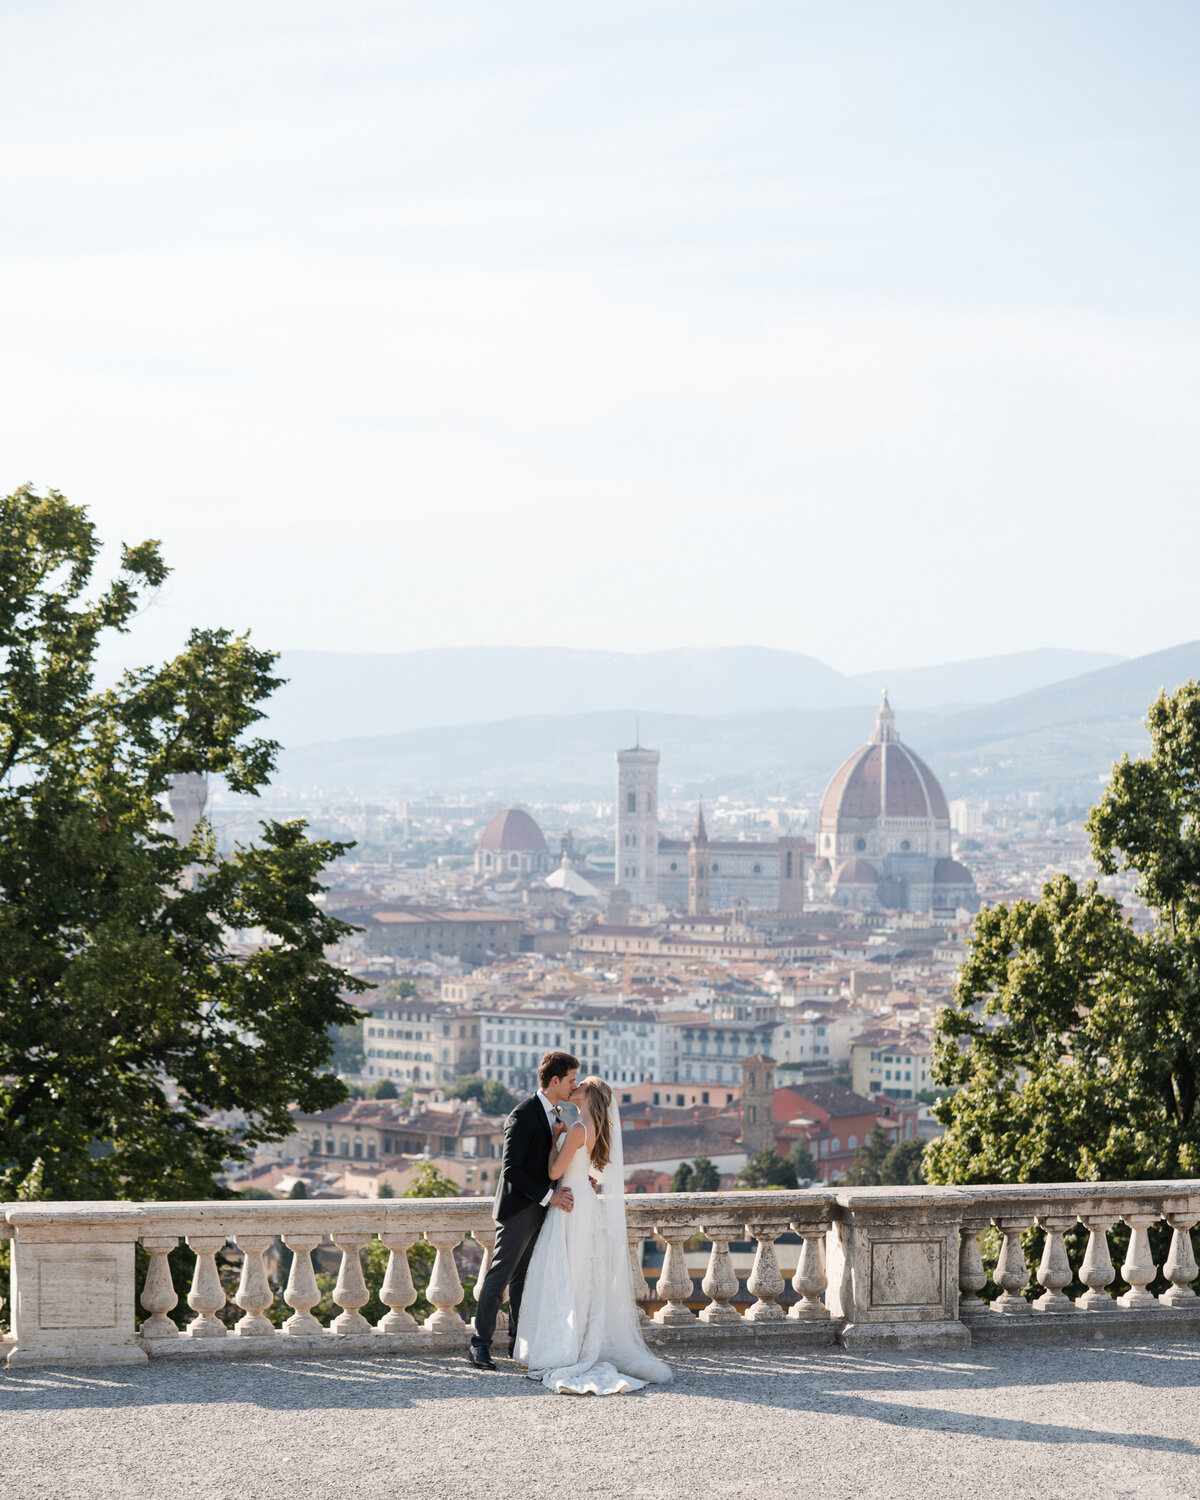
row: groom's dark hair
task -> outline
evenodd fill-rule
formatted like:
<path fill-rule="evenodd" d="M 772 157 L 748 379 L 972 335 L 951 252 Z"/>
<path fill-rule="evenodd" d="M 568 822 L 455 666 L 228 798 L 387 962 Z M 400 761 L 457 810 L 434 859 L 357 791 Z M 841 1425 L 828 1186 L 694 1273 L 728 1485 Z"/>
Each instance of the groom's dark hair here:
<path fill-rule="evenodd" d="M 564 1077 L 573 1069 L 577 1069 L 580 1064 L 577 1058 L 565 1051 L 552 1051 L 543 1055 L 538 1068 L 539 1087 L 543 1089 L 553 1080 Z"/>

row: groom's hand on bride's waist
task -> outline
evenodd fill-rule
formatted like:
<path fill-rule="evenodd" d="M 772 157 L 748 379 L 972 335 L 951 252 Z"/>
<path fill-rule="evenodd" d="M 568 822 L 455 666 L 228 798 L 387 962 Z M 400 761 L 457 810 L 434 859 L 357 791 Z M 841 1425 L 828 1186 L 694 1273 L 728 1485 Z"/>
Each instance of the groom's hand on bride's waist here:
<path fill-rule="evenodd" d="M 560 1186 L 555 1189 L 551 1199 L 551 1205 L 559 1208 L 568 1213 L 573 1209 L 573 1191 L 569 1188 Z"/>

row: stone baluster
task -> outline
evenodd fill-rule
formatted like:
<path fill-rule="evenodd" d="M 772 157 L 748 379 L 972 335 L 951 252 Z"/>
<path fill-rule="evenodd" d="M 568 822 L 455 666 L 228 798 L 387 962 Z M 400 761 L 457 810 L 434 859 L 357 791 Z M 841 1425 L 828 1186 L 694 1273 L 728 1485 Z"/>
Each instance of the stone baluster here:
<path fill-rule="evenodd" d="M 390 1310 L 377 1324 L 377 1332 L 391 1334 L 415 1331 L 419 1326 L 411 1313 L 406 1310 L 416 1299 L 417 1294 L 412 1279 L 407 1253 L 419 1236 L 416 1232 L 383 1231 L 379 1237 L 390 1254 L 379 1298 Z M 486 1273 L 487 1249 L 481 1267 L 481 1276 Z"/>
<path fill-rule="evenodd" d="M 1191 1242 L 1191 1230 L 1199 1217 L 1195 1210 L 1178 1212 L 1168 1212 L 1163 1215 L 1173 1231 L 1169 1253 L 1163 1268 L 1164 1274 L 1172 1284 L 1159 1300 L 1165 1306 L 1192 1306 L 1196 1300 L 1196 1293 L 1189 1284 L 1197 1278 L 1198 1269 Z"/>
<path fill-rule="evenodd" d="M 738 1279 L 733 1267 L 729 1246 L 732 1231 L 730 1226 L 712 1225 L 702 1229 L 711 1239 L 711 1249 L 708 1263 L 701 1285 L 710 1302 L 699 1312 L 699 1320 L 708 1324 L 724 1324 L 741 1322 L 741 1315 L 730 1303 L 738 1289 Z"/>
<path fill-rule="evenodd" d="M 1076 1310 L 1092 1313 L 1106 1314 L 1116 1311 L 1116 1302 L 1105 1289 L 1114 1281 L 1116 1273 L 1111 1258 L 1107 1234 L 1114 1221 L 1111 1214 L 1094 1215 L 1084 1211 L 1079 1220 L 1090 1233 L 1079 1277 L 1089 1289 L 1078 1298 Z"/>
<path fill-rule="evenodd" d="M 1119 1306 L 1129 1309 L 1158 1308 L 1158 1300 L 1146 1289 L 1157 1273 L 1149 1242 L 1148 1230 L 1160 1217 L 1159 1212 L 1151 1210 L 1146 1212 L 1130 1212 L 1122 1215 L 1131 1232 L 1126 1258 L 1120 1270 L 1130 1289 L 1117 1299 Z"/>
<path fill-rule="evenodd" d="M 467 1334 L 466 1326 L 460 1314 L 455 1310 L 464 1295 L 453 1252 L 462 1237 L 458 1231 L 426 1231 L 426 1239 L 436 1248 L 435 1260 L 426 1294 L 436 1310 L 427 1317 L 423 1326 L 436 1335 L 456 1338 Z"/>
<path fill-rule="evenodd" d="M 265 1315 L 274 1302 L 274 1293 L 270 1285 L 263 1257 L 275 1242 L 273 1236 L 239 1234 L 235 1237 L 238 1247 L 244 1252 L 238 1289 L 234 1300 L 245 1314 L 234 1326 L 234 1334 L 243 1337 L 274 1337 L 275 1331 L 270 1321 Z"/>
<path fill-rule="evenodd" d="M 1075 1214 L 1041 1214 L 1036 1220 L 1045 1233 L 1044 1246 L 1038 1269 L 1038 1280 L 1047 1290 L 1031 1304 L 1038 1311 L 1057 1314 L 1075 1312 L 1075 1305 L 1062 1291 L 1073 1280 L 1063 1233 L 1075 1223 Z"/>
<path fill-rule="evenodd" d="M 188 1304 L 197 1314 L 184 1331 L 189 1338 L 224 1338 L 228 1331 L 217 1315 L 226 1305 L 226 1296 L 214 1258 L 225 1244 L 225 1236 L 189 1236 L 186 1242 L 196 1255 L 192 1284 L 187 1298 Z"/>
<path fill-rule="evenodd" d="M 166 1314 L 177 1305 L 178 1299 L 173 1282 L 168 1257 L 178 1244 L 178 1236 L 143 1237 L 142 1243 L 149 1255 L 150 1260 L 140 1298 L 141 1306 L 152 1315 L 143 1321 L 138 1334 L 144 1339 L 175 1339 L 179 1337 L 179 1328 Z"/>
<path fill-rule="evenodd" d="M 994 1279 L 1002 1289 L 1000 1294 L 991 1304 L 992 1312 L 1000 1315 L 1021 1316 L 1032 1313 L 1030 1304 L 1021 1293 L 1030 1278 L 1020 1235 L 1030 1227 L 1030 1220 L 1023 1216 L 1014 1217 L 1002 1216 L 993 1220 L 1003 1237 Z"/>
<path fill-rule="evenodd" d="M 795 1224 L 790 1227 L 802 1238 L 800 1257 L 791 1284 L 799 1299 L 788 1311 L 788 1318 L 800 1321 L 828 1321 L 831 1315 L 822 1299 L 827 1286 L 827 1274 L 824 1255 L 825 1227 Z"/>
<path fill-rule="evenodd" d="M 482 1247 L 482 1255 L 475 1285 L 475 1294 L 477 1299 L 491 1264 L 495 1243 L 496 1233 L 494 1228 L 490 1230 L 472 1230 L 472 1236 Z M 497 1314 L 494 1336 L 496 1340 L 506 1337 L 508 1330 L 508 1316 L 501 1308 Z M 474 1320 L 472 1319 L 470 1331 L 474 1332 Z"/>
<path fill-rule="evenodd" d="M 692 1232 L 691 1226 L 662 1225 L 655 1227 L 655 1234 L 666 1243 L 666 1250 L 656 1289 L 657 1296 L 665 1303 L 654 1315 L 653 1322 L 664 1326 L 689 1324 L 695 1321 L 695 1316 L 685 1303 L 693 1294 L 693 1284 L 686 1262 L 685 1245 Z"/>
<path fill-rule="evenodd" d="M 285 1303 L 294 1309 L 293 1315 L 284 1322 L 282 1333 L 291 1336 L 324 1337 L 325 1331 L 310 1309 L 320 1301 L 320 1292 L 316 1282 L 311 1256 L 322 1237 L 311 1234 L 285 1234 L 282 1239 L 293 1254 L 288 1281 L 283 1296 Z"/>
<path fill-rule="evenodd" d="M 637 1308 L 639 1325 L 649 1325 L 651 1320 L 645 1309 L 640 1304 L 649 1298 L 650 1290 L 643 1271 L 641 1259 L 641 1248 L 644 1238 L 640 1230 L 630 1230 L 628 1240 L 631 1289 Z"/>
<path fill-rule="evenodd" d="M 778 1265 L 775 1242 L 783 1227 L 777 1224 L 747 1224 L 747 1231 L 757 1242 L 755 1257 L 746 1287 L 757 1299 L 745 1314 L 746 1319 L 753 1322 L 779 1321 L 786 1317 L 785 1309 L 776 1300 L 784 1289 L 784 1281 Z"/>
<path fill-rule="evenodd" d="M 334 1231 L 331 1238 L 341 1253 L 338 1279 L 333 1292 L 333 1301 L 344 1310 L 330 1324 L 330 1332 L 339 1337 L 369 1334 L 371 1326 L 359 1310 L 369 1299 L 370 1294 L 364 1278 L 360 1251 L 370 1242 L 371 1234 Z"/>
<path fill-rule="evenodd" d="M 987 1286 L 987 1275 L 980 1250 L 979 1235 L 990 1225 L 990 1220 L 973 1220 L 964 1218 L 960 1231 L 959 1260 L 959 1320 L 969 1324 L 991 1315 L 990 1308 L 978 1294 Z"/>

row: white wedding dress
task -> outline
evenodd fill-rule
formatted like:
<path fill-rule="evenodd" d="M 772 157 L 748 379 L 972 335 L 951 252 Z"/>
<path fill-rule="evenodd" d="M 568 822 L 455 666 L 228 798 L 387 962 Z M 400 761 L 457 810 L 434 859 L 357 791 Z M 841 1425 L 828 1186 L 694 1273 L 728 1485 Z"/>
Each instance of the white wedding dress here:
<path fill-rule="evenodd" d="M 552 1206 L 548 1210 L 533 1251 L 526 1279 L 514 1358 L 529 1366 L 529 1376 L 559 1394 L 613 1395 L 672 1380 L 671 1367 L 651 1354 L 642 1338 L 631 1283 L 624 1202 L 624 1174 L 619 1115 L 614 1104 L 610 1109 L 614 1158 L 600 1175 L 594 1172 L 585 1146 L 576 1151 L 560 1183 L 572 1189 L 575 1204 L 570 1214 Z M 589 1175 L 600 1177 L 602 1192 L 597 1194 L 589 1182 Z"/>

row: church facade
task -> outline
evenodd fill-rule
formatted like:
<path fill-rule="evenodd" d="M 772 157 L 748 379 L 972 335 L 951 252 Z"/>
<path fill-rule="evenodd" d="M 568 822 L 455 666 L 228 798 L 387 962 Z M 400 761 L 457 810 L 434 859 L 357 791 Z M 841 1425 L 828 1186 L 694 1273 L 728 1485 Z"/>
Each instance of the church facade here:
<path fill-rule="evenodd" d="M 751 909 L 796 912 L 803 910 L 806 841 L 788 836 L 767 841 L 708 840 L 701 811 L 691 840 L 664 838 L 658 831 L 658 751 L 638 746 L 617 753 L 616 846 L 614 884 L 628 892 L 631 904 L 645 908 L 656 904 L 696 913 L 731 911 L 737 901 L 744 901 Z"/>

